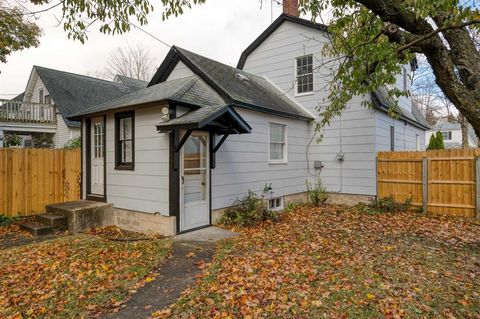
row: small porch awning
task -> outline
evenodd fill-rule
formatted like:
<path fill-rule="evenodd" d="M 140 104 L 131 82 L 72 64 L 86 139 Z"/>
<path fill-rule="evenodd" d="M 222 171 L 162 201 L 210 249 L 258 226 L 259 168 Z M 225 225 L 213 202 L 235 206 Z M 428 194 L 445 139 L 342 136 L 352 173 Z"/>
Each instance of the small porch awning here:
<path fill-rule="evenodd" d="M 196 130 L 203 130 L 225 135 L 234 134 L 242 134 L 251 132 L 251 128 L 245 120 L 229 105 L 211 105 L 192 110 L 185 114 L 173 119 L 157 124 L 157 132 L 170 132 L 177 129 Z"/>

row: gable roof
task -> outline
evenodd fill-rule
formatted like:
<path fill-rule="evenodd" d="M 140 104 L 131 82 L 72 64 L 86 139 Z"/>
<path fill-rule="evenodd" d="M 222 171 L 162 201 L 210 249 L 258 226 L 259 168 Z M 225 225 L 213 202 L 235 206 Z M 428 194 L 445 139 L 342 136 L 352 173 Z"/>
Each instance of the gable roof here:
<path fill-rule="evenodd" d="M 91 115 L 102 112 L 124 108 L 132 106 L 143 105 L 167 100 L 174 101 L 181 104 L 194 105 L 198 107 L 216 105 L 225 106 L 223 99 L 197 76 L 189 77 L 163 82 L 146 88 L 86 109 L 77 113 L 70 117 L 72 119 L 79 119 L 87 115 Z"/>
<path fill-rule="evenodd" d="M 268 28 L 263 31 L 242 53 L 236 68 L 243 69 L 246 61 L 249 55 L 257 48 L 276 30 L 286 21 L 289 21 L 298 24 L 316 29 L 324 32 L 328 32 L 328 28 L 326 25 L 314 22 L 308 20 L 293 16 L 288 15 L 283 13 L 274 21 L 270 24 Z"/>
<path fill-rule="evenodd" d="M 401 107 L 397 108 L 399 114 L 399 118 L 421 129 L 426 130 L 430 128 L 423 115 L 413 103 L 412 105 L 412 112 L 408 112 L 408 111 Z M 379 87 L 376 91 L 371 93 L 371 97 L 374 107 L 378 110 L 383 112 L 388 113 L 389 109 L 395 105 L 395 104 L 388 95 L 388 90 L 384 87 Z"/>
<path fill-rule="evenodd" d="M 174 45 L 148 85 L 151 86 L 165 81 L 173 70 L 179 61 L 183 62 L 188 67 L 198 76 L 214 89 L 224 100 L 224 104 L 245 108 L 276 115 L 310 121 L 314 118 L 299 105 L 278 89 L 267 79 L 221 63 L 178 47 Z"/>
<path fill-rule="evenodd" d="M 114 82 L 121 83 L 133 89 L 141 89 L 145 88 L 148 84 L 148 82 L 142 80 L 129 77 L 123 75 L 117 74 L 115 77 Z"/>
<path fill-rule="evenodd" d="M 35 70 L 45 86 L 68 127 L 80 127 L 80 123 L 67 119 L 72 115 L 90 107 L 119 97 L 137 90 L 123 84 L 82 75 L 47 68 L 38 66 L 34 66 Z"/>

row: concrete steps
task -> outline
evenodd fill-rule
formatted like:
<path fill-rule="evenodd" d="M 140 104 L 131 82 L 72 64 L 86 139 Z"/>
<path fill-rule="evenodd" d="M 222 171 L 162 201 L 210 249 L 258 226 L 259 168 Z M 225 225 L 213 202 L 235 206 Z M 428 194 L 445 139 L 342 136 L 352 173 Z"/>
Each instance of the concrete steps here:
<path fill-rule="evenodd" d="M 72 233 L 76 233 L 84 231 L 90 228 L 95 227 L 113 224 L 112 218 L 113 214 L 113 204 L 82 200 L 78 201 L 56 204 L 46 205 L 46 213 L 40 214 L 32 217 L 20 225 L 22 229 L 29 231 L 33 236 L 39 236 L 67 230 Z"/>
<path fill-rule="evenodd" d="M 30 219 L 20 224 L 20 227 L 35 236 L 39 236 L 51 234 L 60 231 L 66 230 L 67 226 L 67 218 L 64 216 L 44 213 L 44 214 L 37 215 Z"/>

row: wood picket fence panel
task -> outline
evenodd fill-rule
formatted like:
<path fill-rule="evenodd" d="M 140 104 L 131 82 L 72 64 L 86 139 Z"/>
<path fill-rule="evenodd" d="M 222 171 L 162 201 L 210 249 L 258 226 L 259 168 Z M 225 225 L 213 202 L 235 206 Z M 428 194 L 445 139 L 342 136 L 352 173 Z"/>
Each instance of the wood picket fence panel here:
<path fill-rule="evenodd" d="M 45 205 L 76 200 L 80 199 L 81 185 L 81 157 L 80 149 L 21 149 L 1 148 L 0 153 L 0 215 L 4 215 L 9 217 L 35 215 L 44 211 Z"/>
<path fill-rule="evenodd" d="M 404 201 L 409 197 L 413 205 L 421 207 L 430 213 L 453 216 L 474 217 L 480 217 L 479 211 L 480 173 L 480 149 L 453 149 L 444 150 L 409 152 L 378 152 L 377 157 L 377 195 L 380 199 L 391 195 L 396 201 Z"/>

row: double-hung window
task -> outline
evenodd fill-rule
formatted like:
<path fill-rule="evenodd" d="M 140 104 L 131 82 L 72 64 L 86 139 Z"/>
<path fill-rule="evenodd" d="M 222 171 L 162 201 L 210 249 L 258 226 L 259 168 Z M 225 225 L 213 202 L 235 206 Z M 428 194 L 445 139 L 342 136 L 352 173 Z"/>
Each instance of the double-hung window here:
<path fill-rule="evenodd" d="M 282 163 L 287 161 L 287 150 L 286 129 L 286 125 L 275 123 L 270 123 L 269 138 L 269 158 L 270 162 L 276 163 L 274 162 Z"/>
<path fill-rule="evenodd" d="M 116 113 L 115 116 L 115 167 L 117 169 L 133 170 L 134 168 L 134 114 L 133 110 L 128 112 Z"/>
<path fill-rule="evenodd" d="M 296 94 L 303 94 L 313 92 L 313 55 L 309 54 L 296 58 Z"/>

